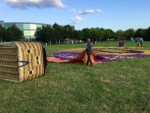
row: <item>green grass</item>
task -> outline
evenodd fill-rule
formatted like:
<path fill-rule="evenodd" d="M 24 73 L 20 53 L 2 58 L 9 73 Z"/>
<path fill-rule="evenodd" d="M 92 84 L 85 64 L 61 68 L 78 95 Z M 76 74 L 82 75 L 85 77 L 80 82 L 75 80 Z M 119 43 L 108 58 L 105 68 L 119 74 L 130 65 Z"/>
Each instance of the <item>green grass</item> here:
<path fill-rule="evenodd" d="M 0 81 L 0 113 L 149 113 L 150 109 L 150 71 L 149 66 L 150 58 L 148 57 L 146 58 L 141 58 L 124 60 L 116 61 L 111 62 L 92 66 L 87 66 L 78 64 L 52 63 L 48 63 L 45 76 L 30 81 L 26 81 L 21 83 L 17 83 L 1 80 Z M 79 44 L 71 45 L 65 44 L 67 45 L 52 45 L 46 47 L 48 54 L 52 54 L 55 52 L 66 49 L 79 48 L 85 48 L 86 44 Z M 105 42 L 93 46 L 97 47 L 106 46 L 116 46 L 119 44 L 116 42 L 112 42 L 109 44 Z M 150 42 L 144 42 L 144 47 L 150 48 Z M 130 42 L 126 42 L 128 47 L 136 45 Z"/>

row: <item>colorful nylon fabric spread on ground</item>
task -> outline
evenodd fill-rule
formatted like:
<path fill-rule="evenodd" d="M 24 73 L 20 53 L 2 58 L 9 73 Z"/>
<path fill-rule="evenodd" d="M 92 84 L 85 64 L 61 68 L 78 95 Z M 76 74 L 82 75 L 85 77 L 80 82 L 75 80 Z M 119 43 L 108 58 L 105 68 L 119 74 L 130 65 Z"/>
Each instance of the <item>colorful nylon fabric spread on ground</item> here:
<path fill-rule="evenodd" d="M 91 59 L 93 63 L 94 64 L 98 64 L 111 61 L 124 59 L 137 58 L 141 58 L 149 56 L 150 58 L 150 49 L 142 48 L 131 48 L 109 47 L 105 48 L 107 47 L 103 47 L 99 48 L 93 48 L 93 51 L 91 55 Z M 87 56 L 85 51 L 83 50 L 85 49 L 69 49 L 71 50 L 66 50 L 57 52 L 52 55 L 47 57 L 47 61 L 51 62 L 55 62 L 60 63 L 60 62 L 75 63 L 80 63 L 85 64 L 87 60 Z"/>

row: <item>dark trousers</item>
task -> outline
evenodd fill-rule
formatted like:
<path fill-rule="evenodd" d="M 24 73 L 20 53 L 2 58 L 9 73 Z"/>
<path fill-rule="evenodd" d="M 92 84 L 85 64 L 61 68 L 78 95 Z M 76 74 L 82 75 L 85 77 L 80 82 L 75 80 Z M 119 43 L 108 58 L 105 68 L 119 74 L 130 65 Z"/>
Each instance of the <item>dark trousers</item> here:
<path fill-rule="evenodd" d="M 86 65 L 90 64 L 89 63 L 89 61 L 91 66 L 92 64 L 92 62 L 90 57 L 91 53 L 92 52 L 87 52 L 87 58 L 88 56 Z"/>
<path fill-rule="evenodd" d="M 142 41 L 140 43 L 142 48 Z"/>

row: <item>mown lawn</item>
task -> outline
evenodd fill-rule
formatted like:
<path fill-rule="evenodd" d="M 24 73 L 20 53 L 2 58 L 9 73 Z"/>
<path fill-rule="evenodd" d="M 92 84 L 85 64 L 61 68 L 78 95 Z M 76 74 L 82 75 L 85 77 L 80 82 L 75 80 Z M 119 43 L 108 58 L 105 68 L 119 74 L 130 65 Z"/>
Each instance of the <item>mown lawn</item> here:
<path fill-rule="evenodd" d="M 52 63 L 48 63 L 45 76 L 32 80 L 20 83 L 16 83 L 2 80 L 0 80 L 0 113 L 149 113 L 150 111 L 150 57 L 145 58 L 132 59 L 116 61 L 92 66 L 87 66 L 78 64 Z M 86 44 L 79 44 L 71 45 L 65 44 L 67 45 L 55 45 L 47 46 L 46 48 L 49 55 L 60 50 L 75 48 L 85 48 Z M 119 44 L 116 42 L 110 42 L 109 45 L 106 41 L 96 45 L 94 45 L 95 47 L 108 46 L 116 46 Z M 150 48 L 150 42 L 144 42 L 144 47 Z M 126 46 L 136 46 L 130 42 L 126 42 Z"/>

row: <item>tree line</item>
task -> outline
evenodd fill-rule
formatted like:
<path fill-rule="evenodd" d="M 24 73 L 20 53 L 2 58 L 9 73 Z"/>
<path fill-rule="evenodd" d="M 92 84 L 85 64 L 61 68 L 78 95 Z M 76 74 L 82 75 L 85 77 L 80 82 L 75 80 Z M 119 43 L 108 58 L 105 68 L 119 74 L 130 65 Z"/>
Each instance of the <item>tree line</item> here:
<path fill-rule="evenodd" d="M 23 37 L 23 31 L 22 31 L 18 28 L 15 26 L 10 27 L 6 29 L 2 26 L 0 24 L 0 41 L 17 41 L 24 40 Z"/>
<path fill-rule="evenodd" d="M 110 29 L 98 28 L 85 28 L 81 30 L 75 30 L 72 26 L 68 25 L 64 26 L 61 26 L 55 23 L 53 26 L 46 26 L 41 29 L 37 29 L 36 36 L 36 40 L 41 41 L 45 43 L 50 43 L 54 41 L 56 42 L 54 43 L 60 43 L 62 41 L 67 41 L 71 40 L 77 41 L 75 40 L 80 41 L 78 40 L 86 41 L 87 38 L 91 38 L 93 42 L 100 41 L 105 41 L 109 39 L 110 40 L 120 40 L 118 39 L 126 40 L 130 40 L 132 36 L 133 38 L 137 37 L 141 37 L 146 41 L 150 41 L 150 26 L 148 29 L 144 29 L 140 28 L 136 30 L 129 28 L 131 29 L 125 30 L 120 30 L 116 31 L 116 32 Z"/>
<path fill-rule="evenodd" d="M 100 41 L 105 41 L 109 39 L 112 40 L 119 40 L 117 39 L 130 40 L 131 38 L 132 37 L 144 37 L 142 38 L 146 41 L 150 41 L 150 27 L 146 29 L 144 29 L 140 28 L 136 30 L 129 28 L 131 29 L 124 30 L 120 30 L 116 31 L 116 32 L 110 29 L 98 28 L 100 27 L 94 28 L 85 28 L 81 30 L 75 30 L 73 26 L 68 25 L 62 26 L 55 23 L 54 25 L 50 26 L 44 26 L 41 28 L 37 28 L 35 35 L 36 37 L 35 41 L 40 41 L 44 43 L 48 43 L 49 44 L 54 43 L 58 44 L 59 43 L 69 43 L 70 41 L 78 43 L 76 42 L 81 41 L 86 41 L 87 38 L 91 38 L 93 42 Z M 23 33 L 20 29 L 15 26 L 10 27 L 6 29 L 4 27 L 0 26 L 0 41 L 15 41 L 24 40 Z"/>

